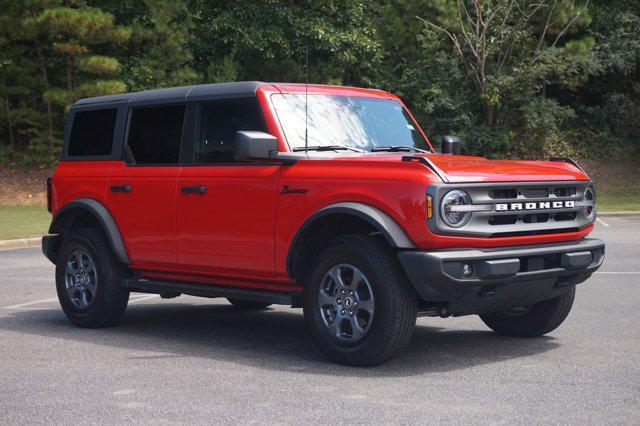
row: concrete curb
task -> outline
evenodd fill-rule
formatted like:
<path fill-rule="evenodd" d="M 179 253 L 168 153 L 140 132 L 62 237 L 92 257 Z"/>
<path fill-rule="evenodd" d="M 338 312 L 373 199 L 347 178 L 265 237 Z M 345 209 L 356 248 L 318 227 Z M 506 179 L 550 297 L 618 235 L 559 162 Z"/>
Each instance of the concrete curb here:
<path fill-rule="evenodd" d="M 39 246 L 41 245 L 42 237 L 36 237 L 32 238 L 28 238 L 5 240 L 0 240 L 0 251 L 5 250 L 33 247 Z M 628 217 L 640 217 L 640 211 L 632 211 L 626 212 L 598 212 L 596 217 L 605 218 Z"/>
<path fill-rule="evenodd" d="M 42 237 L 35 237 L 33 238 L 28 238 L 5 240 L 0 240 L 0 250 L 8 250 L 22 248 L 41 246 Z"/>
<path fill-rule="evenodd" d="M 601 218 L 612 217 L 640 217 L 640 211 L 626 211 L 622 212 L 597 212 L 597 217 L 603 217 Z"/>

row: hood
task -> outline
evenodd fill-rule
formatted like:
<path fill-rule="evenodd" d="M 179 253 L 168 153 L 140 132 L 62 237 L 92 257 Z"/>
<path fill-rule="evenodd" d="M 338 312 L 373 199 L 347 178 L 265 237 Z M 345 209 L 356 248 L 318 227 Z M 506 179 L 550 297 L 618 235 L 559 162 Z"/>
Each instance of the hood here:
<path fill-rule="evenodd" d="M 584 171 L 570 162 L 572 160 L 556 159 L 559 161 L 525 161 L 503 160 L 490 160 L 482 157 L 462 156 L 443 154 L 382 153 L 377 154 L 348 152 L 315 152 L 311 154 L 312 158 L 318 158 L 331 159 L 337 161 L 363 161 L 400 162 L 409 159 L 417 162 L 423 158 L 432 164 L 440 175 L 450 183 L 512 182 L 529 182 L 590 180 Z M 423 163 L 426 168 L 429 165 Z"/>
<path fill-rule="evenodd" d="M 416 157 L 426 157 L 450 183 L 497 182 L 536 181 L 556 181 L 589 180 L 588 176 L 578 167 L 570 163 L 562 161 L 523 161 L 501 160 L 490 160 L 480 157 L 441 155 L 420 155 Z"/>

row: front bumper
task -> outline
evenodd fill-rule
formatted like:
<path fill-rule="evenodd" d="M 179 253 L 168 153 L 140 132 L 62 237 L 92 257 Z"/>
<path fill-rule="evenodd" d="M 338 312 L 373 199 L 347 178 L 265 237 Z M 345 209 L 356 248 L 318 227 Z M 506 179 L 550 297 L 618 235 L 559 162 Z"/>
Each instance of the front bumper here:
<path fill-rule="evenodd" d="M 602 264 L 604 257 L 604 242 L 599 239 L 584 239 L 578 242 L 499 248 L 473 249 L 458 249 L 426 252 L 416 251 L 399 251 L 399 259 L 407 275 L 422 299 L 440 305 L 448 315 L 462 315 L 494 312 L 513 307 L 527 305 L 558 296 L 570 287 L 586 280 Z M 463 273 L 463 265 L 470 265 L 472 272 L 466 277 Z"/>

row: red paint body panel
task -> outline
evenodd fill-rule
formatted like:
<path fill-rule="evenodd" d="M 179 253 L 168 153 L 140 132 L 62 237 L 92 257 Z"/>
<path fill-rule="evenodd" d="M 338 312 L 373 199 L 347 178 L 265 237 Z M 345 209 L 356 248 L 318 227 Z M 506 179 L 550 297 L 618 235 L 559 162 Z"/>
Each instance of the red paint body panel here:
<path fill-rule="evenodd" d="M 336 157 L 302 159 L 291 165 L 271 164 L 239 164 L 195 166 L 127 166 L 121 161 L 60 162 L 53 177 L 53 212 L 74 199 L 88 197 L 102 202 L 112 214 L 121 232 L 133 269 L 151 277 L 279 290 L 290 288 L 296 284 L 287 276 L 286 265 L 290 246 L 301 225 L 319 209 L 338 202 L 358 202 L 378 208 L 397 222 L 418 249 L 432 249 L 475 247 L 494 247 L 562 242 L 582 239 L 592 231 L 593 225 L 577 232 L 500 238 L 482 238 L 436 235 L 428 229 L 426 219 L 426 188 L 433 183 L 441 183 L 441 179 L 422 163 L 401 161 L 409 153 L 382 153 L 372 154 L 342 153 Z M 531 161 L 495 161 L 478 157 L 420 154 L 428 157 L 451 183 L 484 182 L 566 181 L 589 180 L 582 171 L 567 163 Z M 269 132 L 278 138 L 280 152 L 290 151 L 282 129 L 270 100 L 272 94 L 305 92 L 305 86 L 294 84 L 272 84 L 259 87 L 256 93 Z M 326 94 L 369 97 L 401 101 L 394 95 L 379 90 L 309 85 L 309 94 Z M 181 194 L 181 187 L 194 185 L 207 187 L 206 194 Z M 281 194 L 283 185 L 308 189 L 305 194 Z M 132 185 L 131 193 L 114 193 L 108 189 L 114 185 Z"/>
<path fill-rule="evenodd" d="M 108 178 L 115 162 L 111 161 L 79 161 L 75 162 L 63 162 L 59 163 L 52 178 L 52 185 L 53 205 L 52 214 L 55 215 L 60 208 L 72 201 L 79 198 L 90 198 L 100 202 L 106 205 L 106 199 Z"/>
<path fill-rule="evenodd" d="M 132 189 L 129 193 L 108 191 L 106 205 L 120 229 L 130 260 L 136 264 L 152 266 L 177 266 L 176 239 L 176 197 L 177 183 L 180 166 L 127 166 L 122 162 L 117 162 L 111 172 L 109 186 L 131 185 Z"/>
<path fill-rule="evenodd" d="M 181 269 L 199 272 L 214 270 L 223 274 L 231 274 L 270 277 L 274 275 L 274 247 L 276 212 L 276 196 L 280 165 L 245 165 L 184 166 L 181 170 L 178 187 L 191 186 L 206 186 L 206 194 L 183 194 L 178 190 L 177 211 L 177 238 L 178 260 Z"/>
<path fill-rule="evenodd" d="M 385 212 L 402 226 L 409 237 L 421 235 L 426 230 L 425 199 L 429 173 L 422 166 L 398 161 L 380 163 L 374 166 L 364 161 L 305 160 L 283 168 L 279 187 L 285 186 L 308 189 L 308 193 L 303 195 L 278 195 L 278 218 L 276 226 L 276 261 L 277 273 L 282 276 L 286 274 L 286 260 L 289 247 L 297 232 L 306 219 L 322 208 L 335 203 L 353 201 L 373 206 Z"/>

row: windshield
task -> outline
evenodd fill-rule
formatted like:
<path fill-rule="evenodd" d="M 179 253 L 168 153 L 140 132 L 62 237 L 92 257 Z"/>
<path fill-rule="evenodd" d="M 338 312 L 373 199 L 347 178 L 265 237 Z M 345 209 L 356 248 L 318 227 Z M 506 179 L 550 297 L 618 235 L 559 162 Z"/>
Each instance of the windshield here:
<path fill-rule="evenodd" d="M 429 145 L 409 114 L 398 101 L 392 100 L 331 95 L 308 94 L 308 147 L 344 146 L 362 150 L 371 151 L 381 147 L 404 147 L 430 150 Z M 292 150 L 304 148 L 305 144 L 305 94 L 277 94 L 272 96 L 272 101 L 288 142 Z"/>

